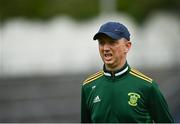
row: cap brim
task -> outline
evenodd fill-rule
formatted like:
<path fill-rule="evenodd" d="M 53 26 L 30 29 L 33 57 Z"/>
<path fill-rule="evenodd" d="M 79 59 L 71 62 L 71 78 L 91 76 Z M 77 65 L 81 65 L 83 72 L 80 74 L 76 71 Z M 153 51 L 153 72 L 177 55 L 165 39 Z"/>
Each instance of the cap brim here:
<path fill-rule="evenodd" d="M 93 40 L 97 40 L 100 36 L 104 34 L 105 35 L 106 35 L 115 40 L 117 40 L 123 37 L 120 37 L 120 36 L 110 32 L 99 32 L 95 34 L 93 38 Z"/>

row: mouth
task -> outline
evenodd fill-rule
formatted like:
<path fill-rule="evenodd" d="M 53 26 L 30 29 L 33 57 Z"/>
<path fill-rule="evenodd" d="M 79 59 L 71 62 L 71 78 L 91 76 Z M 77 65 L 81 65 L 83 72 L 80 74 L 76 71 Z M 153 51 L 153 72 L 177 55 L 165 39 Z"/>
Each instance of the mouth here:
<path fill-rule="evenodd" d="M 110 53 L 106 53 L 104 54 L 104 58 L 106 61 L 110 61 L 112 58 L 112 54 Z"/>

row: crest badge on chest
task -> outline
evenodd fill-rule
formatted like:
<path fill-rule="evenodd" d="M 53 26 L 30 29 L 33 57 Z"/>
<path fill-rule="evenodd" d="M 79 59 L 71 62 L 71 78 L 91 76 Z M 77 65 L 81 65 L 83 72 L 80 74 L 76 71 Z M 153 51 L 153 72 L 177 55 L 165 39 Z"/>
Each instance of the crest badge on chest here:
<path fill-rule="evenodd" d="M 133 92 L 129 92 L 131 93 L 128 93 L 129 99 L 128 104 L 132 106 L 137 106 L 138 100 L 141 98 L 139 94 Z"/>

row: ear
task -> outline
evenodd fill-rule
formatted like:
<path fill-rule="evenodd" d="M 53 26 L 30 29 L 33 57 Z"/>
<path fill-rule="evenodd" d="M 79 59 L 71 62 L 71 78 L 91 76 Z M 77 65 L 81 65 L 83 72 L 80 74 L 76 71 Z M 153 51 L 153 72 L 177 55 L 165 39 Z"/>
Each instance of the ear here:
<path fill-rule="evenodd" d="M 128 53 L 131 47 L 131 43 L 132 44 L 130 41 L 126 41 L 125 45 L 126 49 L 125 47 L 125 53 Z"/>

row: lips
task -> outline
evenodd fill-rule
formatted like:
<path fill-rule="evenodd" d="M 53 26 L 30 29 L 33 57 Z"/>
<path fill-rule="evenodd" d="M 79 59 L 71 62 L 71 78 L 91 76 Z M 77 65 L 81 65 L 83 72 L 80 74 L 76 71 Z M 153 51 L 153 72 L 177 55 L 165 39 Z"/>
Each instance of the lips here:
<path fill-rule="evenodd" d="M 104 54 L 104 58 L 106 61 L 110 61 L 112 58 L 112 54 L 110 53 L 106 53 Z"/>

